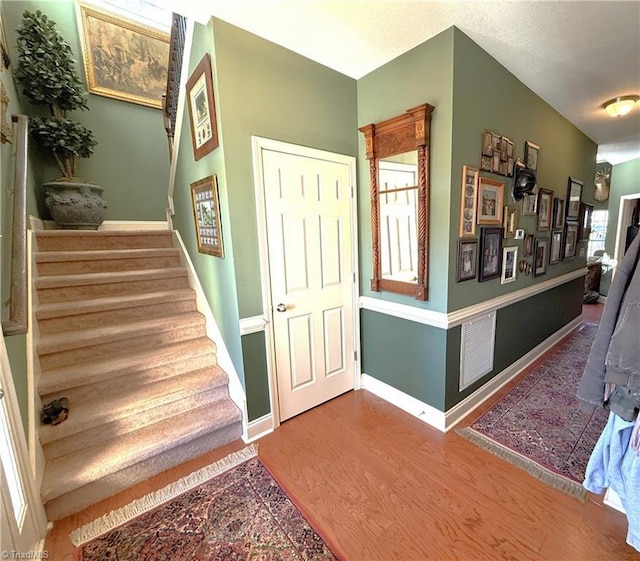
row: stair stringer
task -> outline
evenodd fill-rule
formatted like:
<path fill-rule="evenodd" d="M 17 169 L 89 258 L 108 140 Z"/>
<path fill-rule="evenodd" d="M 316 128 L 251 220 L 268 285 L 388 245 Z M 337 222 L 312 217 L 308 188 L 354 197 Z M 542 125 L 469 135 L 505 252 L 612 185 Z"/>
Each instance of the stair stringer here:
<path fill-rule="evenodd" d="M 219 365 L 228 375 L 229 396 L 242 413 L 242 438 L 245 443 L 249 442 L 248 429 L 248 418 L 245 392 L 240 381 L 239 376 L 230 355 L 196 272 L 182 239 L 178 231 L 173 229 L 174 247 L 180 248 L 180 257 L 181 263 L 187 270 L 188 285 L 196 292 L 196 308 L 205 318 L 206 335 L 216 343 L 216 353 Z"/>

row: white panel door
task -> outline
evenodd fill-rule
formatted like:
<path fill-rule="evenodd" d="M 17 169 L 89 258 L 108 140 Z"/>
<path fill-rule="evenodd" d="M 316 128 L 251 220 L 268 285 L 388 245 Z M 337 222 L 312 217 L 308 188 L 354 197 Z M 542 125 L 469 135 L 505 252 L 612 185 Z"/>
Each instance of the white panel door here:
<path fill-rule="evenodd" d="M 351 190 L 350 167 L 344 163 L 264 149 L 262 153 L 273 325 L 278 401 L 281 420 L 285 420 L 354 388 L 354 309 L 351 213 Z"/>

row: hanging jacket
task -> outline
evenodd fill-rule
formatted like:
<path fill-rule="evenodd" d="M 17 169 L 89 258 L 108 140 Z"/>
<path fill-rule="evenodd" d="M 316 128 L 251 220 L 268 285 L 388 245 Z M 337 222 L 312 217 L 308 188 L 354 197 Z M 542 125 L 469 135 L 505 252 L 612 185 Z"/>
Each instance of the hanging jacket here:
<path fill-rule="evenodd" d="M 581 410 L 591 411 L 604 404 L 606 382 L 632 388 L 640 388 L 640 268 L 638 264 L 640 256 L 640 236 L 637 236 L 618 265 L 610 288 L 597 332 L 589 354 L 577 392 Z"/>

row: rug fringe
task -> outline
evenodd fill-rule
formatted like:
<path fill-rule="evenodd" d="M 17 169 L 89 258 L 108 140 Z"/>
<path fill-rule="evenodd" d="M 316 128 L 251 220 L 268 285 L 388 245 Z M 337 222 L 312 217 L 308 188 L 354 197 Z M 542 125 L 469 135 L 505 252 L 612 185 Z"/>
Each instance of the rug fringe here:
<path fill-rule="evenodd" d="M 500 444 L 468 427 L 464 427 L 454 431 L 459 435 L 530 474 L 541 481 L 586 503 L 588 499 L 588 492 L 581 484 L 540 465 L 529 458 Z"/>
<path fill-rule="evenodd" d="M 131 520 L 136 517 L 157 507 L 196 487 L 218 475 L 256 456 L 258 448 L 253 444 L 229 455 L 214 463 L 192 473 L 179 480 L 136 500 L 121 508 L 113 511 L 71 532 L 70 538 L 75 548 Z"/>

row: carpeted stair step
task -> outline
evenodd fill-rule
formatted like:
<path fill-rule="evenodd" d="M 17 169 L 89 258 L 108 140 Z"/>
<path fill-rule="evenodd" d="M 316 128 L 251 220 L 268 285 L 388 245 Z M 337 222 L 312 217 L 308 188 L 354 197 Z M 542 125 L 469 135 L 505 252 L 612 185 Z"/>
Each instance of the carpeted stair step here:
<path fill-rule="evenodd" d="M 135 387 L 185 373 L 191 370 L 217 365 L 216 346 L 211 340 L 205 337 L 199 338 L 151 349 L 136 349 L 126 354 L 117 355 L 105 360 L 84 362 L 43 371 L 40 377 L 38 388 L 44 402 L 48 402 L 55 398 L 64 396 L 76 400 L 83 400 L 97 393 L 113 391 L 122 387 L 124 381 L 128 387 Z"/>
<path fill-rule="evenodd" d="M 153 248 L 149 249 L 143 249 L 76 251 L 38 252 L 34 254 L 39 276 L 78 274 L 85 274 L 99 272 L 110 272 L 128 270 L 156 269 L 180 266 L 180 253 L 178 249 L 170 248 Z"/>
<path fill-rule="evenodd" d="M 126 354 L 138 349 L 151 349 L 170 344 L 202 337 L 205 331 L 205 319 L 199 312 L 193 312 L 177 316 L 157 318 L 146 321 L 86 330 L 50 334 L 42 337 L 37 346 L 42 371 L 73 364 L 78 364 L 93 360 L 106 359 L 119 354 Z"/>
<path fill-rule="evenodd" d="M 60 302 L 38 305 L 35 311 L 41 335 L 99 325 L 104 326 L 122 322 L 129 322 L 139 319 L 147 319 L 188 312 L 196 311 L 195 292 L 189 288 L 179 290 L 158 292 L 117 297 L 100 298 L 70 302 Z"/>
<path fill-rule="evenodd" d="M 180 464 L 188 461 L 240 438 L 242 431 L 242 421 L 238 420 L 210 433 L 188 440 L 180 445 L 153 456 L 143 461 L 117 471 L 54 499 L 48 502 L 45 507 L 48 520 L 55 521 L 80 511 L 87 507 Z"/>
<path fill-rule="evenodd" d="M 159 291 L 184 289 L 188 287 L 187 276 L 187 270 L 181 267 L 153 269 L 142 271 L 127 271 L 103 273 L 94 273 L 78 275 L 60 275 L 40 277 L 35 280 L 39 303 L 46 303 L 81 300 Z"/>
<path fill-rule="evenodd" d="M 212 404 L 228 395 L 227 377 L 221 369 L 216 367 L 197 371 L 126 391 L 105 395 L 100 398 L 78 403 L 69 400 L 69 418 L 59 425 L 43 425 L 40 430 L 40 439 L 44 449 L 45 459 L 50 460 L 100 443 L 196 408 Z"/>
<path fill-rule="evenodd" d="M 110 490 L 113 494 L 142 480 L 191 459 L 180 453 L 178 447 L 205 436 L 214 434 L 219 429 L 241 422 L 241 412 L 230 399 L 224 398 L 218 401 L 117 437 L 99 446 L 93 446 L 55 459 L 47 462 L 41 492 L 44 503 L 80 489 L 85 496 L 86 505 L 96 502 L 96 495 L 91 492 L 91 485 L 101 479 L 137 465 L 138 481 L 128 479 L 114 483 Z M 148 462 L 150 467 L 147 471 L 140 463 Z M 239 436 L 238 427 L 234 427 L 234 433 Z"/>
<path fill-rule="evenodd" d="M 121 249 L 152 248 L 173 248 L 173 236 L 171 230 L 163 230 L 129 230 L 107 231 L 103 230 L 93 231 L 83 231 L 79 235 L 78 231 L 66 230 L 58 230 L 38 231 L 36 234 L 37 252 L 62 251 L 83 251 Z"/>

